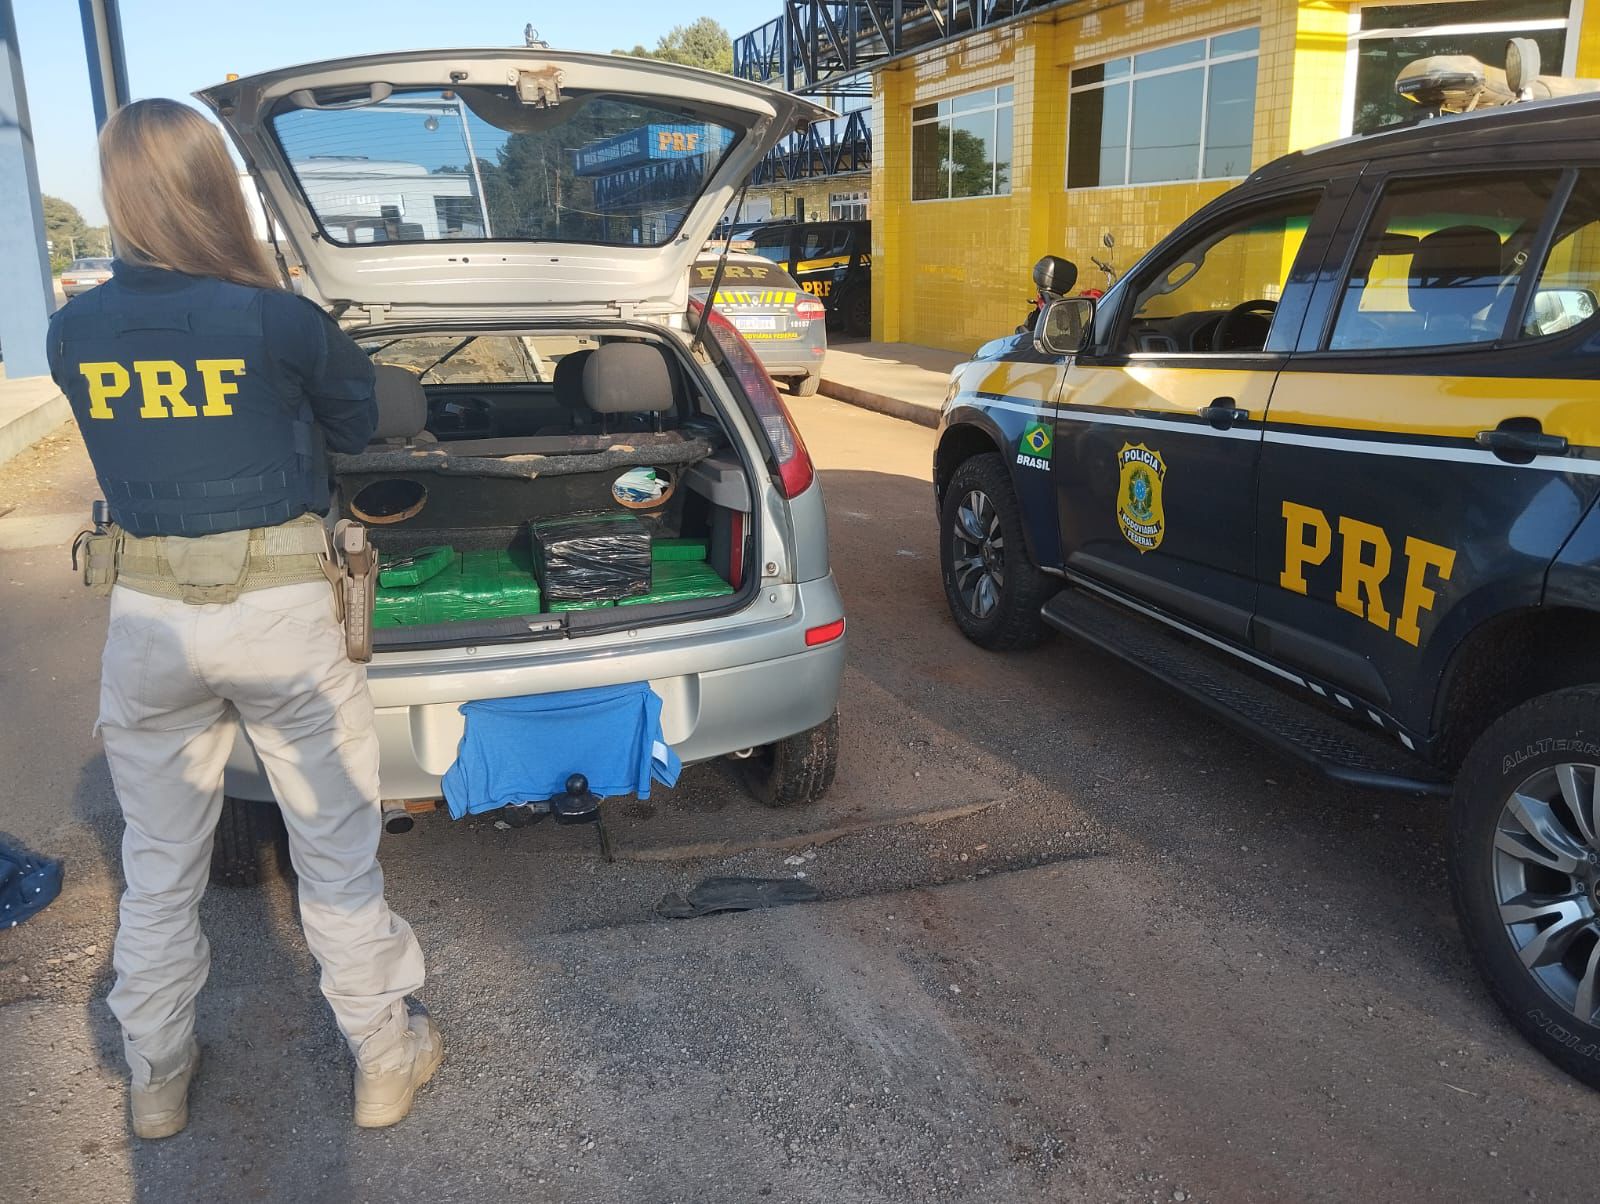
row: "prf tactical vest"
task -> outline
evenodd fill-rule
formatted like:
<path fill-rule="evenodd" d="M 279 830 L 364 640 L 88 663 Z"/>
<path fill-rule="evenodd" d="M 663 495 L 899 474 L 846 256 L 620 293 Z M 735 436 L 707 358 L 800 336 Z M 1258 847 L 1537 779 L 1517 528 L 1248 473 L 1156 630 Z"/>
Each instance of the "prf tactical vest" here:
<path fill-rule="evenodd" d="M 66 306 L 51 325 L 58 379 L 71 404 L 114 522 L 132 535 L 196 535 L 279 524 L 328 505 L 326 460 L 310 406 L 297 382 L 289 380 L 265 335 L 262 314 L 265 291 L 220 281 L 169 275 L 183 286 L 163 291 L 133 290 L 114 279 Z"/>

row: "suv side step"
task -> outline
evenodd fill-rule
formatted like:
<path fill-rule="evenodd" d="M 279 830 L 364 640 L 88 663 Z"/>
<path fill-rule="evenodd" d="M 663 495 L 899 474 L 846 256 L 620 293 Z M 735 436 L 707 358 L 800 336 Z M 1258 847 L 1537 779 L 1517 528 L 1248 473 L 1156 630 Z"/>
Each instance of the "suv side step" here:
<path fill-rule="evenodd" d="M 1097 598 L 1082 589 L 1066 588 L 1043 606 L 1042 616 L 1051 626 L 1090 643 L 1138 667 L 1197 702 L 1258 741 L 1306 763 L 1332 779 L 1363 787 L 1429 795 L 1448 794 L 1451 785 L 1440 772 L 1386 739 L 1373 736 L 1226 663 L 1222 656 L 1180 636 L 1164 625 Z"/>

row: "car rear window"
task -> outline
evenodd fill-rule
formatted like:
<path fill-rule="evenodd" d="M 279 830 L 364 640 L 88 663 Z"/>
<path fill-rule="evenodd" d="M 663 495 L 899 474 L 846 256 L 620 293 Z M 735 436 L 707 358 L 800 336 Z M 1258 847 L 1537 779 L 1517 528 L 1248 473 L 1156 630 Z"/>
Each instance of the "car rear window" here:
<path fill-rule="evenodd" d="M 374 363 L 401 367 L 417 374 L 424 385 L 455 384 L 480 385 L 550 383 L 556 366 L 564 356 L 598 346 L 590 337 L 575 335 L 517 336 L 486 335 L 476 336 L 422 335 L 362 342 L 362 346 Z"/>
<path fill-rule="evenodd" d="M 514 88 L 395 91 L 378 102 L 336 109 L 337 100 L 317 97 L 323 108 L 297 107 L 288 100 L 273 119 L 273 130 L 302 193 L 327 238 L 341 245 L 494 239 L 578 242 L 605 245 L 662 245 L 672 240 L 736 138 L 733 129 L 678 114 L 642 98 L 565 94 L 558 108 L 534 108 L 518 102 Z"/>

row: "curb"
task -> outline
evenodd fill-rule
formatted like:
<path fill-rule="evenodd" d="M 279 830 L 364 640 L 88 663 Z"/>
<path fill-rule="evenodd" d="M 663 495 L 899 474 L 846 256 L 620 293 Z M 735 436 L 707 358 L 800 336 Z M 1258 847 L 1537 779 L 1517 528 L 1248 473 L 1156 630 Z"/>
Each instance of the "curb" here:
<path fill-rule="evenodd" d="M 71 408 L 63 394 L 55 392 L 37 403 L 26 407 L 0 407 L 0 465 L 4 464 L 72 420 Z M 14 409 L 8 416 L 2 412 L 5 408 Z"/>
<path fill-rule="evenodd" d="M 926 405 L 914 403 L 861 389 L 824 378 L 818 391 L 824 396 L 892 417 L 930 428 L 937 428 L 939 421 L 939 411 Z"/>

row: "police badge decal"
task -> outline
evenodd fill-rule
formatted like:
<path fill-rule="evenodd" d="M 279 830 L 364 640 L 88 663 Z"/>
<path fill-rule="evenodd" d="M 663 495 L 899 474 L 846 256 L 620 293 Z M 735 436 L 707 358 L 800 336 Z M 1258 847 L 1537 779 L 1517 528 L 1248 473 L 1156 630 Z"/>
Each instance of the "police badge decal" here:
<path fill-rule="evenodd" d="M 1119 527 L 1127 541 L 1143 554 L 1160 546 L 1166 531 L 1162 492 L 1166 467 L 1159 453 L 1141 444 L 1123 444 L 1117 458 L 1120 470 L 1117 509 Z"/>

